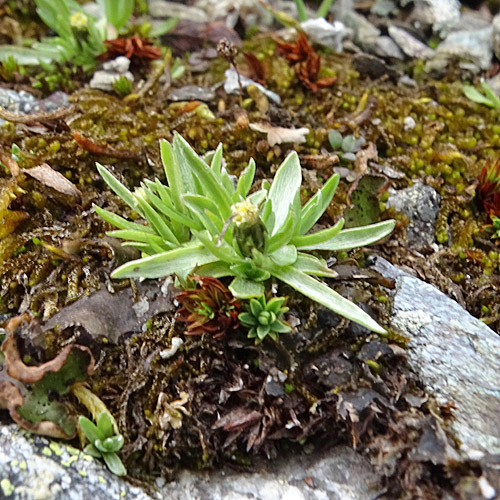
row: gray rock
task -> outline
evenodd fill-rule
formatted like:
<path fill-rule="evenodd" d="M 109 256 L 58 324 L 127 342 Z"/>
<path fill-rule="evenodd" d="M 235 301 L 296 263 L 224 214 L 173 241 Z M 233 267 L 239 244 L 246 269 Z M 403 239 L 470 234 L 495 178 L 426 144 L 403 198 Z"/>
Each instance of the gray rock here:
<path fill-rule="evenodd" d="M 139 488 L 134 487 L 110 473 L 102 463 L 74 448 L 58 442 L 51 443 L 47 439 L 20 431 L 15 425 L 0 427 L 0 478 L 0 498 L 7 498 L 11 500 L 65 500 L 100 499 L 121 500 L 125 498 L 132 498 L 136 500 L 153 500 Z"/>
<path fill-rule="evenodd" d="M 491 37 L 492 45 L 492 49 L 496 57 L 500 59 L 500 14 L 498 14 L 493 18 L 492 25 L 492 32 Z"/>
<path fill-rule="evenodd" d="M 486 70 L 490 66 L 493 54 L 492 47 L 492 26 L 478 30 L 472 31 L 456 31 L 449 34 L 436 50 L 436 55 L 441 56 L 456 58 L 467 63 L 471 63 L 480 70 Z"/>
<path fill-rule="evenodd" d="M 492 17 L 488 10 L 483 9 L 480 11 L 470 10 L 464 11 L 461 15 L 460 20 L 451 27 L 451 31 L 472 31 L 481 29 L 490 26 L 492 21 Z"/>
<path fill-rule="evenodd" d="M 52 112 L 61 107 L 65 107 L 69 106 L 69 102 L 68 95 L 61 91 L 56 91 L 45 99 L 39 100 L 35 98 L 32 94 L 23 90 L 16 91 L 8 89 L 0 88 L 0 107 L 12 113 L 21 113 L 30 114 L 44 112 Z M 6 122 L 2 119 L 0 119 L 0 125 Z"/>
<path fill-rule="evenodd" d="M 134 80 L 132 73 L 128 69 L 130 64 L 130 60 L 123 56 L 121 56 L 113 60 L 107 62 L 103 64 L 103 70 L 99 70 L 95 72 L 89 84 L 91 88 L 106 91 L 113 91 L 113 84 L 122 76 L 128 79 L 132 84 Z"/>
<path fill-rule="evenodd" d="M 113 72 L 101 71 L 101 70 L 95 72 L 89 84 L 91 88 L 106 91 L 113 91 L 113 85 L 119 78 L 123 76 L 129 80 L 132 83 L 134 80 L 132 73 L 128 72 L 122 74 Z"/>
<path fill-rule="evenodd" d="M 390 194 L 387 203 L 387 207 L 393 207 L 397 210 L 403 212 L 411 221 L 407 231 L 407 237 L 409 246 L 413 248 L 420 248 L 426 245 L 432 245 L 435 240 L 435 225 L 440 206 L 440 196 L 435 189 L 430 186 L 417 182 L 411 187 L 397 191 L 390 189 Z"/>
<path fill-rule="evenodd" d="M 130 65 L 130 61 L 127 57 L 121 56 L 113 60 L 108 61 L 103 64 L 103 70 L 110 72 L 116 72 L 122 74 L 128 71 Z"/>
<path fill-rule="evenodd" d="M 224 89 L 227 94 L 237 94 L 241 91 L 239 89 L 238 76 L 236 72 L 233 68 L 229 68 L 225 73 L 226 79 L 224 83 Z M 247 77 L 240 75 L 240 79 L 242 87 L 245 88 L 251 85 L 255 85 L 267 97 L 276 103 L 280 105 L 281 100 L 280 96 L 274 92 L 270 91 L 262 85 L 254 81 Z"/>
<path fill-rule="evenodd" d="M 414 0 L 414 7 L 408 20 L 418 29 L 425 29 L 431 25 L 433 32 L 442 36 L 448 34 L 452 26 L 458 22 L 460 18 L 460 2 L 457 0 Z"/>
<path fill-rule="evenodd" d="M 206 102 L 212 102 L 215 98 L 215 92 L 209 88 L 192 85 L 188 85 L 177 89 L 172 90 L 168 95 L 168 99 L 175 102 L 182 101 L 187 101 L 198 100 Z"/>
<path fill-rule="evenodd" d="M 427 59 L 433 57 L 435 51 L 411 35 L 404 29 L 392 25 L 387 29 L 390 36 L 406 55 L 412 58 Z"/>
<path fill-rule="evenodd" d="M 451 429 L 458 441 L 461 454 L 477 461 L 484 454 L 500 454 L 500 387 L 498 383 L 500 370 L 500 337 L 482 322 L 468 313 L 456 302 L 432 286 L 410 275 L 379 258 L 373 267 L 385 276 L 397 279 L 390 324 L 409 339 L 409 365 L 418 375 L 426 390 L 435 396 L 439 404 L 453 403 L 454 409 Z"/>
<path fill-rule="evenodd" d="M 207 22 L 209 18 L 204 10 L 191 6 L 176 2 L 161 0 L 154 0 L 149 2 L 148 6 L 149 8 L 149 14 L 154 18 L 167 18 L 176 17 L 196 22 Z"/>
<path fill-rule="evenodd" d="M 340 20 L 343 22 L 346 27 L 352 30 L 354 42 L 364 49 L 368 49 L 374 45 L 381 32 L 363 16 L 353 11 L 346 11 Z"/>
<path fill-rule="evenodd" d="M 186 471 L 182 472 L 177 481 L 168 485 L 161 491 L 165 498 L 172 500 L 190 500 L 199 498 L 205 500 L 374 500 L 382 490 L 376 486 L 380 481 L 367 460 L 348 447 L 339 446 L 319 455 L 313 454 L 309 455 L 301 454 L 293 456 L 290 460 L 267 462 L 259 472 L 251 474 L 243 474 L 228 470 L 195 474 Z"/>
<path fill-rule="evenodd" d="M 398 10 L 395 0 L 375 0 L 370 10 L 371 14 L 378 16 L 383 18 L 388 17 L 392 14 L 396 14 Z"/>
<path fill-rule="evenodd" d="M 385 59 L 392 59 L 405 60 L 405 55 L 399 47 L 390 37 L 386 36 L 379 36 L 376 40 L 371 50 L 374 54 Z"/>
<path fill-rule="evenodd" d="M 139 500 L 154 500 L 164 498 L 172 500 L 189 500 L 200 498 L 207 500 L 293 500 L 370 500 L 380 494 L 382 477 L 377 475 L 367 459 L 350 448 L 341 445 L 322 453 L 298 454 L 289 459 L 262 463 L 256 473 L 240 473 L 229 470 L 200 472 L 182 471 L 175 482 L 167 483 L 161 479 L 155 483 L 161 491 L 149 495 L 110 473 L 101 462 L 69 446 L 37 436 L 30 436 L 11 425 L 0 428 L 0 477 L 0 497 L 12 500 L 32 500 L 39 499 L 62 500 L 101 499 L 120 500 L 124 498 Z"/>
<path fill-rule="evenodd" d="M 306 21 L 301 23 L 301 26 L 305 32 L 313 42 L 326 46 L 337 52 L 342 52 L 342 41 L 347 33 L 346 28 L 342 22 L 336 21 L 330 23 L 323 18 L 317 18 L 315 19 L 309 19 Z"/>

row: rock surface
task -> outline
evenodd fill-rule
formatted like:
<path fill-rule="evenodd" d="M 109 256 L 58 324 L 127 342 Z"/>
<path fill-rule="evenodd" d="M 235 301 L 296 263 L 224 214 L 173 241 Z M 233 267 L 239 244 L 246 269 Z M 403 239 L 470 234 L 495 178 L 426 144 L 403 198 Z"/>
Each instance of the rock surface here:
<path fill-rule="evenodd" d="M 430 186 L 417 182 L 413 186 L 398 191 L 390 190 L 390 195 L 386 206 L 393 207 L 397 210 L 403 212 L 411 221 L 407 231 L 407 236 L 409 247 L 416 248 L 433 244 L 435 240 L 435 226 L 436 220 L 440 207 L 440 196 L 435 189 Z M 407 127 L 407 120 L 405 119 L 404 126 Z"/>
<path fill-rule="evenodd" d="M 99 499 L 120 500 L 124 499 L 151 500 L 166 498 L 173 500 L 191 500 L 195 499 L 212 500 L 328 500 L 371 500 L 382 490 L 373 486 L 381 483 L 367 459 L 344 445 L 319 454 L 301 454 L 284 461 L 266 462 L 257 473 L 240 473 L 233 471 L 215 471 L 199 473 L 183 471 L 175 482 L 157 481 L 158 491 L 149 494 L 111 474 L 102 463 L 71 447 L 36 436 L 30 436 L 11 425 L 0 429 L 0 497 L 12 500 L 66 500 Z"/>
<path fill-rule="evenodd" d="M 428 392 L 434 396 L 440 404 L 452 403 L 455 407 L 451 428 L 458 440 L 460 450 L 466 458 L 476 459 L 486 454 L 500 454 L 500 388 L 497 380 L 500 369 L 500 337 L 482 322 L 468 313 L 456 302 L 432 286 L 402 271 L 383 259 L 377 259 L 374 268 L 386 277 L 394 278 L 397 282 L 392 310 L 391 325 L 404 335 L 410 338 L 409 351 L 409 363 Z"/>

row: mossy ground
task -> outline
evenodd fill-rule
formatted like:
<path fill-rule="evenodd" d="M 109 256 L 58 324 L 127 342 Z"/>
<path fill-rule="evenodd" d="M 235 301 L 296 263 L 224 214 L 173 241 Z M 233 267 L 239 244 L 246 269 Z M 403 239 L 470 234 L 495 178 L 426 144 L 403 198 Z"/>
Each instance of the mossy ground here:
<path fill-rule="evenodd" d="M 29 309 L 43 321 L 84 295 L 90 295 L 99 288 L 118 289 L 129 286 L 129 281 L 110 282 L 109 271 L 128 255 L 104 234 L 111 228 L 92 211 L 93 204 L 132 218 L 138 217 L 108 190 L 95 169 L 95 161 L 111 166 L 117 176 L 132 188 L 144 178 L 164 177 L 157 140 L 171 138 L 175 130 L 188 139 L 200 155 L 214 149 L 222 141 L 229 172 L 238 174 L 252 156 L 257 161 L 257 177 L 270 179 L 290 148 L 298 150 L 304 170 L 304 199 L 332 174 L 332 163 L 321 164 L 319 154 L 329 149 L 328 130 L 332 128 L 362 136 L 377 145 L 379 163 L 405 174 L 392 184 L 401 189 L 422 178 L 444 197 L 435 235 L 441 250 L 428 249 L 427 256 L 407 249 L 403 216 L 389 244 L 376 246 L 376 251 L 396 263 L 416 268 L 425 279 L 462 300 L 468 310 L 498 330 L 500 323 L 500 280 L 498 248 L 483 228 L 487 218 L 474 203 L 474 184 L 486 158 L 494 157 L 500 142 L 500 112 L 470 102 L 463 94 L 461 82 L 420 77 L 416 88 L 359 76 L 349 55 L 323 54 L 323 73 L 338 76 L 334 86 L 314 93 L 302 87 L 284 59 L 275 54 L 273 40 L 260 38 L 247 42 L 245 50 L 254 50 L 266 68 L 268 88 L 281 95 L 281 107 L 269 102 L 267 113 L 245 94 L 244 105 L 249 123 L 266 117 L 276 126 L 309 128 L 306 144 L 269 146 L 263 135 L 242 126 L 240 100 L 217 89 L 215 99 L 208 103 L 213 117 L 168 100 L 169 82 L 162 79 L 144 97 L 123 99 L 97 91 L 78 90 L 69 99 L 78 107 L 66 126 L 6 124 L 0 128 L 0 145 L 6 154 L 15 142 L 21 149 L 20 167 L 27 168 L 46 162 L 77 186 L 83 195 L 80 203 L 24 175 L 11 182 L 8 170 L 2 171 L 0 201 L 15 198 L 2 209 L 1 218 L 12 212 L 26 214 L 22 221 L 0 240 L 0 311 L 4 319 Z M 413 408 L 402 395 L 419 395 L 418 381 L 407 370 L 397 334 L 382 340 L 343 322 L 284 288 L 279 292 L 290 296 L 289 306 L 300 325 L 297 333 L 284 335 L 281 344 L 267 342 L 256 348 L 241 331 L 224 339 L 188 338 L 175 361 L 162 360 L 158 352 L 169 347 L 173 336 L 183 336 L 183 326 L 174 322 L 171 312 L 155 316 L 143 333 L 124 332 L 117 345 L 111 345 L 76 327 L 48 336 L 47 353 L 54 353 L 62 343 L 73 337 L 89 343 L 99 363 L 90 384 L 116 416 L 127 443 L 123 452 L 130 472 L 141 477 L 174 471 L 178 466 L 205 467 L 228 462 L 238 466 L 251 464 L 253 449 L 272 457 L 289 446 L 299 448 L 306 442 L 335 434 L 334 442 L 348 442 L 382 456 L 384 438 L 400 454 L 387 478 L 395 494 L 439 498 L 436 482 L 451 488 L 455 473 L 409 460 L 409 453 L 437 411 L 429 405 Z M 332 283 L 341 293 L 371 309 L 383 324 L 389 308 L 381 285 L 344 281 Z M 214 85 L 221 80 L 228 63 L 215 58 L 207 72 L 188 72 L 175 85 Z M 322 224 L 331 224 L 346 209 L 349 184 L 344 180 Z M 340 264 L 363 264 L 365 252 L 359 251 L 337 256 Z M 74 138 L 75 131 L 108 153 L 98 154 L 83 149 Z M 288 376 L 284 392 L 270 388 L 268 377 L 280 377 L 278 371 Z M 160 424 L 161 417 L 170 411 L 182 421 L 181 428 Z M 347 401 L 360 411 L 358 424 L 341 403 Z M 188 394 L 185 413 L 168 405 Z M 404 118 L 414 119 L 415 128 L 405 131 Z M 49 251 L 46 244 L 65 250 L 63 255 Z M 216 424 L 218 415 L 225 418 L 222 425 Z M 396 214 L 382 211 L 383 219 Z"/>

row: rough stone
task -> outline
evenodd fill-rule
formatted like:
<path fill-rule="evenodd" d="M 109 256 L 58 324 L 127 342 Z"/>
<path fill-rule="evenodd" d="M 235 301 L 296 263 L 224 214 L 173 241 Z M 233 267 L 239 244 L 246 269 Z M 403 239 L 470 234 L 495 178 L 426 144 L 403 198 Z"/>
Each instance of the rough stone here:
<path fill-rule="evenodd" d="M 387 203 L 387 207 L 393 207 L 397 210 L 403 212 L 410 220 L 410 224 L 407 230 L 407 237 L 409 246 L 413 248 L 420 248 L 426 245 L 433 245 L 435 238 L 435 225 L 440 206 L 440 197 L 436 190 L 430 186 L 417 182 L 411 187 L 397 191 L 390 189 L 390 194 Z"/>
<path fill-rule="evenodd" d="M 280 96 L 274 92 L 270 91 L 262 85 L 254 81 L 247 77 L 240 75 L 240 79 L 241 85 L 244 89 L 250 85 L 254 85 L 267 97 L 276 103 L 280 105 L 281 100 Z M 238 76 L 236 72 L 233 68 L 229 68 L 225 73 L 226 79 L 224 83 L 224 89 L 227 94 L 237 94 L 240 92 L 238 80 Z"/>
<path fill-rule="evenodd" d="M 449 34 L 436 50 L 436 54 L 456 58 L 467 63 L 471 63 L 479 69 L 484 70 L 488 69 L 491 63 L 493 53 L 492 48 L 492 36 L 493 30 L 491 26 L 489 27 L 472 31 L 456 31 Z"/>
<path fill-rule="evenodd" d="M 406 55 L 412 58 L 419 59 L 426 59 L 430 58 L 434 55 L 435 51 L 411 35 L 404 29 L 392 25 L 387 29 L 390 36 Z"/>
<path fill-rule="evenodd" d="M 318 18 L 316 19 L 310 19 L 301 23 L 301 26 L 312 42 L 328 47 L 337 52 L 342 52 L 342 41 L 346 34 L 346 29 L 343 23 L 339 21 L 335 21 L 331 24 L 323 18 Z"/>
<path fill-rule="evenodd" d="M 128 69 L 130 64 L 130 60 L 123 56 L 121 56 L 113 60 L 107 62 L 103 64 L 103 70 L 99 70 L 95 72 L 89 84 L 91 88 L 106 91 L 113 91 L 113 84 L 122 76 L 128 79 L 132 84 L 134 80 L 133 74 Z"/>
<path fill-rule="evenodd" d="M 381 478 L 377 475 L 367 459 L 348 447 L 338 446 L 321 453 L 302 453 L 287 459 L 261 463 L 256 473 L 241 473 L 229 470 L 200 472 L 182 471 L 176 481 L 167 483 L 163 480 L 155 482 L 160 491 L 148 494 L 111 474 L 101 462 L 71 447 L 36 436 L 30 436 L 11 425 L 0 428 L 0 476 L 3 480 L 2 486 L 12 492 L 8 497 L 0 491 L 0 497 L 12 500 L 30 500 L 39 499 L 62 500 L 100 499 L 119 500 L 126 498 L 137 500 L 155 500 L 165 498 L 172 500 L 190 500 L 198 498 L 209 500 L 367 500 L 375 498 L 381 491 Z"/>
<path fill-rule="evenodd" d="M 149 2 L 149 14 L 154 18 L 166 18 L 175 17 L 196 22 L 208 22 L 208 17 L 204 10 L 191 6 L 180 3 L 163 0 L 154 0 Z"/>
<path fill-rule="evenodd" d="M 364 49 L 369 49 L 374 44 L 381 33 L 379 29 L 372 24 L 363 16 L 353 11 L 346 11 L 340 20 L 343 22 L 346 27 L 352 30 L 354 42 Z"/>
<path fill-rule="evenodd" d="M 396 280 L 390 325 L 409 339 L 409 366 L 417 373 L 427 392 L 434 395 L 440 404 L 452 403 L 454 407 L 451 429 L 458 441 L 460 450 L 464 456 L 476 460 L 483 455 L 500 454 L 500 388 L 498 382 L 498 375 L 500 371 L 500 337 L 481 321 L 471 315 L 456 302 L 432 286 L 402 271 L 383 259 L 377 258 L 374 268 L 385 276 Z"/>
<path fill-rule="evenodd" d="M 496 57 L 500 59 L 500 14 L 498 14 L 493 18 L 492 25 L 492 32 L 491 37 L 492 45 L 492 49 Z"/>
<path fill-rule="evenodd" d="M 414 7 L 408 21 L 412 23 L 417 29 L 424 29 L 431 26 L 434 33 L 441 35 L 445 35 L 449 32 L 453 25 L 459 21 L 460 17 L 460 2 L 457 0 L 413 0 Z"/>
<path fill-rule="evenodd" d="M 376 40 L 371 50 L 376 55 L 385 59 L 389 58 L 390 59 L 405 60 L 405 55 L 399 47 L 390 37 L 386 36 L 379 36 Z"/>

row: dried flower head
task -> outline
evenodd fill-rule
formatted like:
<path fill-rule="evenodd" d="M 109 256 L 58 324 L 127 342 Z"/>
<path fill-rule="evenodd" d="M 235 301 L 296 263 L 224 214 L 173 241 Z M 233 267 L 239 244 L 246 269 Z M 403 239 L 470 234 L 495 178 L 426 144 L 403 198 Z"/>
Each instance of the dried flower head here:
<path fill-rule="evenodd" d="M 479 183 L 478 184 L 476 194 L 476 198 L 491 220 L 493 216 L 500 217 L 500 162 L 498 159 L 492 162 L 488 159 L 478 178 Z"/>
<path fill-rule="evenodd" d="M 282 42 L 275 39 L 278 53 L 287 59 L 292 67 L 294 65 L 294 70 L 297 77 L 301 83 L 314 92 L 321 88 L 329 87 L 336 81 L 336 77 L 327 77 L 319 78 L 319 74 L 321 67 L 321 56 L 317 54 L 309 43 L 304 33 L 300 33 L 298 38 L 295 44 Z"/>
<path fill-rule="evenodd" d="M 229 290 L 216 278 L 192 275 L 189 279 L 196 284 L 194 288 L 185 289 L 176 296 L 181 305 L 178 314 L 178 319 L 188 323 L 186 335 L 199 335 L 206 332 L 214 335 L 215 338 L 222 336 L 229 330 L 237 329 L 239 322 L 238 317 L 241 307 L 239 301 L 235 299 Z"/>
<path fill-rule="evenodd" d="M 130 59 L 135 58 L 141 61 L 148 60 L 153 60 L 161 58 L 161 52 L 147 39 L 136 35 L 126 38 L 119 38 L 112 40 L 107 40 L 104 42 L 107 47 L 107 52 L 102 57 L 103 60 L 113 59 L 119 56 L 124 56 Z"/>

